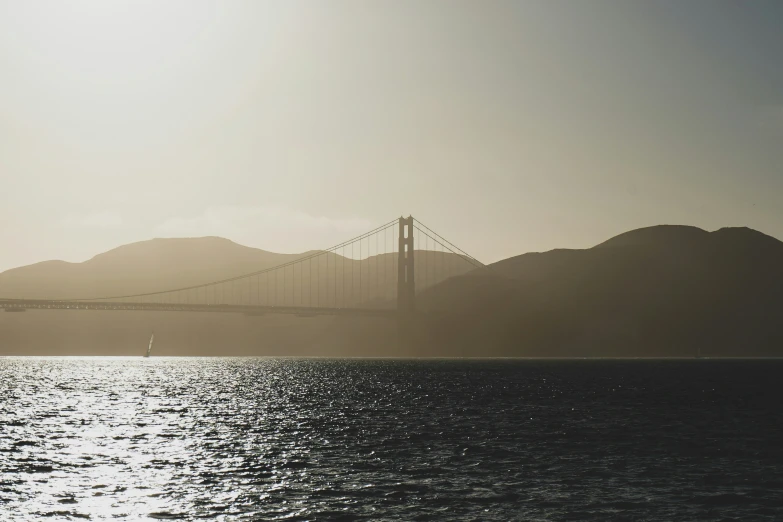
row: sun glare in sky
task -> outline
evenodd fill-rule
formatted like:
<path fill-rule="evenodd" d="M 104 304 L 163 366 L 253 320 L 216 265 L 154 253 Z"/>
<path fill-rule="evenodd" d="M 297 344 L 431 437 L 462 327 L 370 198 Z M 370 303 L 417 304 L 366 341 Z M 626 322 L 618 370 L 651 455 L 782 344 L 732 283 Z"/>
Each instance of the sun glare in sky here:
<path fill-rule="evenodd" d="M 418 216 L 485 261 L 560 247 L 584 248 L 625 230 L 663 223 L 689 224 L 709 229 L 743 224 L 781 237 L 779 208 L 781 113 L 780 32 L 763 8 L 737 11 L 727 2 L 702 10 L 696 2 L 523 2 L 415 1 L 310 3 L 295 1 L 125 1 L 0 2 L 0 220 L 16 224 L 0 229 L 0 270 L 48 259 L 82 261 L 118 245 L 172 234 L 217 235 L 270 251 L 298 252 L 327 247 L 353 235 L 345 223 L 380 224 L 403 214 Z"/>

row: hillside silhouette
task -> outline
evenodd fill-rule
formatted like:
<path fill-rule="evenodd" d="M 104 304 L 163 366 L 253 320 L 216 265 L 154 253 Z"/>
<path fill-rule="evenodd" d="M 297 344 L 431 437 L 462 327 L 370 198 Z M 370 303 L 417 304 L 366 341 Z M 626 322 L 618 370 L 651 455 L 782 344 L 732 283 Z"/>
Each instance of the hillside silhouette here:
<path fill-rule="evenodd" d="M 485 345 L 504 355 L 569 356 L 690 356 L 698 353 L 718 356 L 783 355 L 783 242 L 749 228 L 725 228 L 711 233 L 695 227 L 663 225 L 630 231 L 586 250 L 560 250 L 516 256 L 450 280 L 422 293 L 418 301 L 422 308 L 441 312 L 439 323 L 429 332 L 434 344 L 459 345 L 461 354 L 473 353 L 475 346 Z"/>
<path fill-rule="evenodd" d="M 77 299 L 147 293 L 197 285 L 239 276 L 277 266 L 310 256 L 315 250 L 296 254 L 281 254 L 244 246 L 220 237 L 154 239 L 121 246 L 79 263 L 48 261 L 13 269 L 0 273 L 0 298 Z M 335 277 L 334 272 L 326 270 L 328 266 L 350 269 L 354 264 L 356 284 L 361 283 L 367 291 L 365 303 L 380 306 L 392 306 L 396 283 L 396 254 L 389 253 L 370 256 L 361 260 L 362 272 L 358 267 L 360 260 L 343 257 L 335 253 L 326 253 L 312 265 L 325 285 Z M 425 278 L 422 270 L 416 284 L 422 289 L 435 284 L 450 276 L 464 273 L 473 267 L 465 262 L 446 262 L 447 257 L 457 257 L 448 253 L 427 251 L 419 253 L 418 263 L 423 267 L 428 263 L 439 266 L 438 278 Z M 308 274 L 289 271 L 288 275 L 293 278 L 293 292 L 298 294 L 300 281 L 308 284 Z M 247 287 L 238 287 L 240 302 L 247 297 Z"/>

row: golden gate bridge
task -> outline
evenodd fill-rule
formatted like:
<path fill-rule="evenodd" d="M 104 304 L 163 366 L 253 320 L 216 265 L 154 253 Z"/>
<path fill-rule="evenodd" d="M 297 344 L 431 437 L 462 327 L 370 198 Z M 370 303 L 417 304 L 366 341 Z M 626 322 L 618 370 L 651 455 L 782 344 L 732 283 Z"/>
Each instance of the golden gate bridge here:
<path fill-rule="evenodd" d="M 197 312 L 236 312 L 250 314 L 281 313 L 304 316 L 319 315 L 395 316 L 416 312 L 416 294 L 452 277 L 458 276 L 485 265 L 413 217 L 393 220 L 365 233 L 326 249 L 307 254 L 287 262 L 230 278 L 189 286 L 142 293 L 104 296 L 75 296 L 64 299 L 28 298 L 21 296 L 0 297 L 0 306 L 9 311 L 36 309 L 184 311 Z"/>

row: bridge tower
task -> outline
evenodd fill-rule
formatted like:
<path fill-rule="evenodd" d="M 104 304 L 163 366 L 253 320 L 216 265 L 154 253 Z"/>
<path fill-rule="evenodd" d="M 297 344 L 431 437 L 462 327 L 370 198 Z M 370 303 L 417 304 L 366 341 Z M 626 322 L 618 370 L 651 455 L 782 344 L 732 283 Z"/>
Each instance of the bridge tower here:
<path fill-rule="evenodd" d="M 408 218 L 400 217 L 399 222 L 398 276 L 398 291 L 397 306 L 399 314 L 409 314 L 415 311 L 414 245 L 414 237 L 413 230 L 414 224 L 413 219 L 410 215 Z"/>

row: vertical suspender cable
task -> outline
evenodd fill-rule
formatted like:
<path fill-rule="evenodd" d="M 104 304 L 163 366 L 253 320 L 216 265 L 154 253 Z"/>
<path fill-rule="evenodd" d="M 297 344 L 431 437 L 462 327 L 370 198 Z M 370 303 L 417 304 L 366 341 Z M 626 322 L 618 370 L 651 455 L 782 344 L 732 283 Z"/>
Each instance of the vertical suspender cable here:
<path fill-rule="evenodd" d="M 316 269 L 317 277 L 317 282 L 316 286 L 317 294 L 317 306 L 320 307 L 320 262 L 321 256 L 319 256 L 315 259 L 317 259 L 317 265 Z"/>
<path fill-rule="evenodd" d="M 355 302 L 354 287 L 354 244 L 352 241 L 351 246 L 351 305 L 353 308 Z"/>
<path fill-rule="evenodd" d="M 378 246 L 378 237 L 381 232 L 376 232 L 375 237 L 375 299 L 380 298 L 381 295 L 380 274 L 378 263 L 379 259 Z"/>
<path fill-rule="evenodd" d="M 388 272 L 387 263 L 388 260 L 386 255 L 387 253 L 387 227 L 384 230 L 384 279 L 383 277 L 384 282 L 383 299 L 385 300 L 388 294 L 387 289 L 388 291 L 387 284 L 387 276 Z"/>
<path fill-rule="evenodd" d="M 329 252 L 327 251 L 325 255 L 326 259 L 326 304 L 328 308 L 329 302 Z"/>

